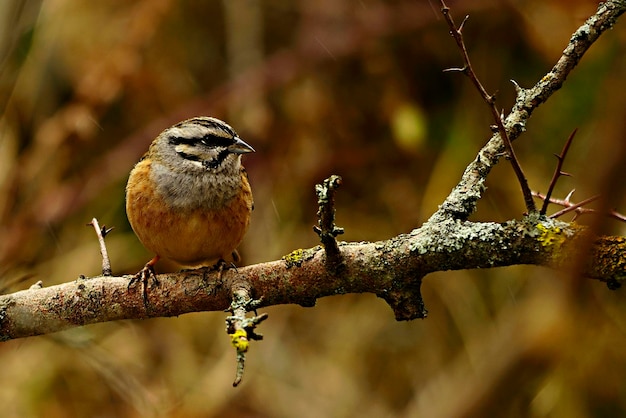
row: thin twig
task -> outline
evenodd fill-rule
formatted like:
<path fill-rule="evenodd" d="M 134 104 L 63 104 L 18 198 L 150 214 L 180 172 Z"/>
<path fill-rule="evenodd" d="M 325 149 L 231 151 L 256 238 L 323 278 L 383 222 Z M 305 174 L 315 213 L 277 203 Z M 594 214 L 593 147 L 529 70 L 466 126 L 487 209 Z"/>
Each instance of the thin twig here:
<path fill-rule="evenodd" d="M 337 246 L 336 236 L 344 233 L 343 228 L 335 226 L 335 218 L 334 197 L 336 189 L 341 185 L 341 176 L 333 175 L 323 181 L 322 184 L 317 184 L 315 188 L 318 199 L 318 210 L 317 214 L 319 219 L 318 226 L 314 226 L 314 231 L 319 235 L 327 256 L 327 261 L 329 265 L 335 268 L 341 265 L 341 257 L 338 245 Z"/>
<path fill-rule="evenodd" d="M 568 176 L 570 175 L 562 171 L 562 166 L 573 139 L 577 132 L 575 128 L 568 138 L 560 154 L 559 155 L 555 155 L 557 159 L 557 165 L 554 172 L 547 191 L 540 213 L 541 215 L 545 215 L 549 204 L 551 196 L 558 179 L 561 175 Z"/>
<path fill-rule="evenodd" d="M 572 203 L 569 199 L 571 195 L 571 191 L 565 199 L 549 198 L 550 203 L 558 205 L 568 209 L 576 206 L 573 210 L 575 211 L 576 215 L 573 220 L 577 219 L 578 215 L 597 214 L 601 214 L 603 213 L 595 209 L 582 207 L 580 203 L 588 204 L 589 203 L 598 199 L 600 195 L 593 196 L 593 197 L 577 204 Z M 626 215 L 620 213 L 614 210 L 610 210 L 604 214 L 619 221 L 626 222 Z M 538 192 L 533 192 L 533 196 L 534 196 L 545 201 L 548 197 Z M 549 217 L 555 217 L 556 213 Z M 561 213 L 560 216 L 565 213 Z"/>
<path fill-rule="evenodd" d="M 614 210 L 610 210 L 609 212 L 609 216 L 615 219 L 622 221 L 622 222 L 626 222 L 626 215 L 620 213 Z"/>
<path fill-rule="evenodd" d="M 255 332 L 255 327 L 268 318 L 268 314 L 265 313 L 251 317 L 246 316 L 247 312 L 256 309 L 261 301 L 252 299 L 248 287 L 238 287 L 232 294 L 233 299 L 229 308 L 233 315 L 226 318 L 226 330 L 231 339 L 231 343 L 236 351 L 236 375 L 233 383 L 233 387 L 238 386 L 241 382 L 243 377 L 245 366 L 246 354 L 249 348 L 250 341 L 263 339 L 262 335 Z"/>
<path fill-rule="evenodd" d="M 504 125 L 503 118 L 496 106 L 495 101 L 495 95 L 490 95 L 479 80 L 474 71 L 464 42 L 462 30 L 469 17 L 470 16 L 466 16 L 458 28 L 450 14 L 450 9 L 443 0 L 439 0 L 442 7 L 441 11 L 450 29 L 450 32 L 460 50 L 465 64 L 462 69 L 451 69 L 447 71 L 459 71 L 468 76 L 490 109 L 499 133 L 504 145 L 514 171 L 522 190 L 527 212 L 531 213 L 536 211 L 536 209 L 528 183 L 518 159 L 515 154 L 509 135 Z"/>
<path fill-rule="evenodd" d="M 91 222 L 86 225 L 91 226 L 95 229 L 98 239 L 100 247 L 100 251 L 102 256 L 102 276 L 112 276 L 112 272 L 111 265 L 106 246 L 104 238 L 114 228 L 108 228 L 108 230 L 104 224 L 101 229 L 96 218 L 93 218 Z"/>
<path fill-rule="evenodd" d="M 596 195 L 589 198 L 582 200 L 582 201 L 565 208 L 549 216 L 550 218 L 554 218 L 555 219 L 567 213 L 574 211 L 579 208 L 600 198 L 602 196 L 598 195 Z"/>

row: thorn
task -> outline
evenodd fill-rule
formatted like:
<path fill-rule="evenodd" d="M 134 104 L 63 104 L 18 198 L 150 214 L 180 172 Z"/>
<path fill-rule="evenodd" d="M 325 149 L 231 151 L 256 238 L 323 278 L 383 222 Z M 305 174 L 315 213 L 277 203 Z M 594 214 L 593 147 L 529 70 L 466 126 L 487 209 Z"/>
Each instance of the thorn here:
<path fill-rule="evenodd" d="M 114 228 L 115 227 L 107 228 L 104 224 L 101 229 L 101 233 L 103 237 L 103 238 L 111 232 Z"/>
<path fill-rule="evenodd" d="M 465 24 L 467 22 L 469 18 L 469 14 L 465 16 L 465 17 L 461 23 L 457 30 L 458 33 L 461 34 Z"/>
<path fill-rule="evenodd" d="M 510 82 L 513 83 L 515 90 L 518 95 L 524 91 L 524 90 L 515 80 L 511 79 Z"/>
<path fill-rule="evenodd" d="M 444 69 L 443 72 L 459 72 L 464 73 L 467 71 L 467 67 L 465 66 L 461 68 L 452 67 L 454 68 L 452 68 Z"/>
<path fill-rule="evenodd" d="M 572 189 L 566 196 L 564 200 L 566 201 L 564 202 L 570 203 L 570 200 L 574 193 L 576 189 Z"/>
<path fill-rule="evenodd" d="M 567 172 L 561 171 L 559 171 L 559 173 L 561 176 L 572 177 L 572 174 Z"/>

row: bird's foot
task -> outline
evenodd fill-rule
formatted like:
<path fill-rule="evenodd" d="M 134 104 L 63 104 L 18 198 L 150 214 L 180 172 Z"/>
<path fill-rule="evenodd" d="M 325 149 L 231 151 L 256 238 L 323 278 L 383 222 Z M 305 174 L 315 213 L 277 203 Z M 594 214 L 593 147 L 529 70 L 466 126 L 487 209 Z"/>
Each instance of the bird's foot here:
<path fill-rule="evenodd" d="M 147 305 L 148 299 L 147 291 L 149 286 L 150 279 L 152 279 L 153 284 L 157 286 L 159 285 L 158 279 L 154 269 L 154 265 L 158 262 L 159 256 L 157 255 L 147 263 L 139 272 L 132 276 L 128 284 L 128 291 L 132 287 L 137 283 L 142 283 L 142 289 L 144 305 L 148 306 Z"/>

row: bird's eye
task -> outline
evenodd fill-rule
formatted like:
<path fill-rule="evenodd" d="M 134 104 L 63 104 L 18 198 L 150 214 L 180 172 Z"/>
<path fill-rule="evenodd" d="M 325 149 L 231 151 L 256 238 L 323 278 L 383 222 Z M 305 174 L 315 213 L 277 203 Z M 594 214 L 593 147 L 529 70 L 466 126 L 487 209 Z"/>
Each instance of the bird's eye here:
<path fill-rule="evenodd" d="M 205 135 L 200 139 L 200 143 L 206 146 L 211 147 L 226 147 L 233 144 L 232 138 L 228 137 L 221 136 L 210 133 Z"/>

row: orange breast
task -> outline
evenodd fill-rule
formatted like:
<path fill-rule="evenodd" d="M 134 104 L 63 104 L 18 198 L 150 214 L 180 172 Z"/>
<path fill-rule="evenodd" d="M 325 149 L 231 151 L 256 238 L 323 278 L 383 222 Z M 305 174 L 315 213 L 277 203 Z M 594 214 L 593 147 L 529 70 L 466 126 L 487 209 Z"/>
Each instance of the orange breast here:
<path fill-rule="evenodd" d="M 249 226 L 250 213 L 252 209 L 252 194 L 246 177 L 242 173 L 242 187 L 240 193 L 228 201 L 218 210 L 213 209 L 175 210 L 168 206 L 151 185 L 149 180 L 150 162 L 142 160 L 131 173 L 127 188 L 126 208 L 129 221 L 136 234 L 145 247 L 160 256 L 187 267 L 210 266 L 214 264 L 220 259 L 229 260 L 232 253 L 240 243 Z"/>

